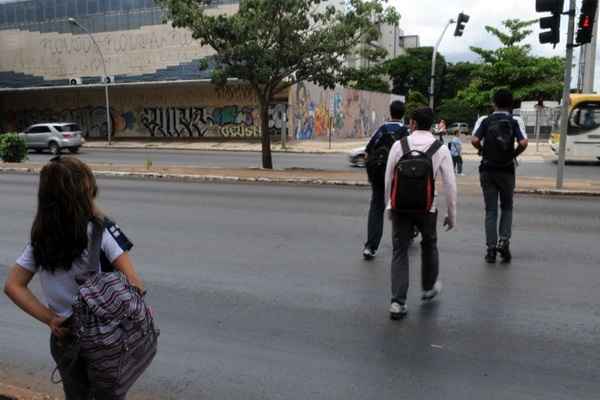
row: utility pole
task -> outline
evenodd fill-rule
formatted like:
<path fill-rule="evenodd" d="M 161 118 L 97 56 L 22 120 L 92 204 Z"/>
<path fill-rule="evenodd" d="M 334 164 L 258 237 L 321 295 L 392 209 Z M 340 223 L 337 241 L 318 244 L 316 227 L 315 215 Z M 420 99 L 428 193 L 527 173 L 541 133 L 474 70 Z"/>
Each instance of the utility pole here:
<path fill-rule="evenodd" d="M 557 171 L 557 178 L 556 185 L 557 189 L 562 189 L 564 182 L 564 170 L 565 164 L 567 132 L 569 121 L 570 93 L 571 82 L 574 45 L 574 36 L 576 5 L 576 0 L 569 0 L 567 46 L 566 52 L 565 71 L 563 94 L 562 99 L 561 126 L 559 150 L 559 155 Z"/>
<path fill-rule="evenodd" d="M 456 26 L 454 34 L 455 37 L 459 37 L 463 35 L 463 32 L 465 28 L 465 24 L 469 22 L 470 18 L 469 15 L 465 14 L 462 12 L 458 14 L 457 20 L 450 19 L 446 25 L 433 51 L 432 60 L 431 74 L 430 95 L 430 108 L 434 111 L 435 103 L 435 81 L 436 77 L 435 73 L 437 56 L 439 47 L 448 28 L 452 24 L 456 23 Z"/>
<path fill-rule="evenodd" d="M 433 111 L 435 104 L 435 93 L 436 65 L 438 49 L 449 26 L 457 21 L 450 19 L 447 24 L 446 24 L 442 33 L 436 44 L 436 45 L 433 51 L 431 71 L 430 95 L 429 106 Z"/>
<path fill-rule="evenodd" d="M 599 23 L 594 24 L 592 40 L 589 44 L 582 46 L 583 50 L 585 47 L 584 65 L 582 75 L 582 84 L 581 88 L 583 93 L 594 93 L 594 86 L 595 70 L 597 54 L 598 25 Z M 598 9 L 596 9 L 596 14 L 595 21 L 598 21 Z"/>
<path fill-rule="evenodd" d="M 68 18 L 68 22 L 78 27 L 88 35 L 95 46 L 101 58 L 104 73 L 103 84 L 104 82 L 106 109 L 107 137 L 109 147 L 111 144 L 111 129 L 112 131 L 110 112 L 109 96 L 108 85 L 109 84 L 105 59 L 100 47 L 91 33 L 86 27 L 81 24 L 74 18 Z"/>

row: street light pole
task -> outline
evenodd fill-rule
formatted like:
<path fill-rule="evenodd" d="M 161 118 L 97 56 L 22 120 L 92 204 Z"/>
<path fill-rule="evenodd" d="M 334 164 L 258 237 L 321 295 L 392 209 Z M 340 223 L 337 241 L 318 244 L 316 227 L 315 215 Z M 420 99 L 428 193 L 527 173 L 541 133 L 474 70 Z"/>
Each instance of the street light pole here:
<path fill-rule="evenodd" d="M 68 18 L 68 22 L 78 27 L 88 35 L 91 39 L 97 50 L 100 55 L 103 67 L 104 75 L 104 87 L 105 91 L 106 111 L 107 131 L 108 145 L 111 146 L 111 132 L 112 128 L 111 124 L 110 111 L 109 97 L 108 88 L 108 76 L 106 67 L 106 63 L 102 52 L 98 44 L 93 36 L 87 28 L 81 24 L 74 18 Z"/>
<path fill-rule="evenodd" d="M 576 0 L 570 0 L 569 11 L 567 42 L 564 83 L 562 100 L 560 137 L 556 187 L 558 189 L 562 189 L 564 182 L 564 172 L 566 153 L 566 148 L 567 132 L 569 123 L 568 118 L 569 118 L 570 94 L 573 57 L 574 43 L 574 33 L 576 6 Z"/>
<path fill-rule="evenodd" d="M 431 73 L 430 96 L 430 107 L 433 111 L 435 102 L 435 80 L 436 76 L 435 74 L 438 49 L 449 26 L 457 21 L 450 19 L 446 25 L 433 51 Z"/>

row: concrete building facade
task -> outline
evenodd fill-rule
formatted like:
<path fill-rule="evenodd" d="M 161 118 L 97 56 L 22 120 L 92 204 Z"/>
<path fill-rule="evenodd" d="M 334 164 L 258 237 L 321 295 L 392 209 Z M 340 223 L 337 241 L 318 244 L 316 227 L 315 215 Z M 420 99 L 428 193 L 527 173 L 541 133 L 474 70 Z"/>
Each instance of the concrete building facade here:
<path fill-rule="evenodd" d="M 221 90 L 210 83 L 212 49 L 199 44 L 186 29 L 175 29 L 163 22 L 165 12 L 151 0 L 0 0 L 0 132 L 20 131 L 34 123 L 52 121 L 73 121 L 81 124 L 88 139 L 107 137 L 106 109 L 104 99 L 104 79 L 110 78 L 110 113 L 113 138 L 119 138 L 258 138 L 260 122 L 256 99 L 248 86 L 234 83 Z M 324 135 L 323 115 L 334 117 L 335 135 L 342 137 L 362 137 L 370 135 L 372 126 L 387 116 L 390 95 L 337 89 L 334 96 L 311 85 L 303 85 L 282 94 L 270 107 L 269 126 L 273 135 L 286 135 L 291 139 L 313 139 Z M 239 2 L 230 0 L 212 0 L 209 12 L 229 14 L 237 12 Z M 71 16 L 89 30 L 99 47 L 99 52 L 88 34 L 67 21 Z M 209 68 L 203 71 L 199 65 L 202 59 L 209 61 Z M 104 57 L 107 72 L 105 77 L 102 61 Z M 392 43 L 386 33 L 384 41 Z"/>

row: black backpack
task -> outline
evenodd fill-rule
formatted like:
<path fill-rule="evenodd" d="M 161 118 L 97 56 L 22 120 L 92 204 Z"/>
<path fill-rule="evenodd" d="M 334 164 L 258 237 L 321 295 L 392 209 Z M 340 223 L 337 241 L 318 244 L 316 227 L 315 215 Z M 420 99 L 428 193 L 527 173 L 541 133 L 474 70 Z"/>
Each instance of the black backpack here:
<path fill-rule="evenodd" d="M 389 153 L 394 143 L 404 137 L 408 136 L 408 132 L 405 126 L 400 126 L 390 134 L 385 124 L 380 127 L 382 134 L 379 140 L 367 156 L 368 156 L 366 165 L 368 178 L 371 183 L 382 186 L 385 185 L 385 175 Z"/>
<path fill-rule="evenodd" d="M 424 214 L 429 212 L 433 204 L 435 192 L 435 181 L 432 157 L 443 145 L 439 140 L 434 141 L 426 152 L 419 151 L 410 149 L 407 137 L 401 140 L 403 155 L 396 165 L 392 183 L 391 196 L 391 207 L 393 211 L 404 213 Z"/>
<path fill-rule="evenodd" d="M 513 163 L 515 150 L 515 141 L 514 120 L 511 115 L 501 114 L 493 114 L 487 118 L 485 122 L 483 140 L 483 158 L 484 162 L 490 165 L 500 167 L 509 166 Z"/>

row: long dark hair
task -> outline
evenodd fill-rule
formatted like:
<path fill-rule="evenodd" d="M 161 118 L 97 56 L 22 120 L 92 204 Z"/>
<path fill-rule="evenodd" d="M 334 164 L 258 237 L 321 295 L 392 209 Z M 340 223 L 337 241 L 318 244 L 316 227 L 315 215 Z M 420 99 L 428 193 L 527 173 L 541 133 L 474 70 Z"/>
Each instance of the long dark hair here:
<path fill-rule="evenodd" d="M 57 270 L 70 270 L 73 262 L 79 258 L 88 245 L 88 238 L 87 231 L 89 222 L 100 223 L 94 212 L 94 200 L 98 191 L 95 178 L 89 167 L 77 158 L 58 156 L 54 158 L 42 168 L 40 175 L 37 212 L 31 230 L 31 243 L 36 264 L 42 269 L 53 273 Z"/>

